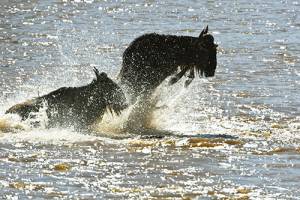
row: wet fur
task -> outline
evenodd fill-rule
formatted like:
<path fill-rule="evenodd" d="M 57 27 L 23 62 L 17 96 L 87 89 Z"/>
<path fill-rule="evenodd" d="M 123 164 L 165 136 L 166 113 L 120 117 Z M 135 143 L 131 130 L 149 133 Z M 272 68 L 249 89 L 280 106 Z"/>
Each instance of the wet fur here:
<path fill-rule="evenodd" d="M 96 77 L 90 84 L 79 87 L 64 87 L 44 95 L 14 106 L 7 110 L 6 113 L 16 113 L 24 120 L 30 117 L 32 113 L 37 112 L 46 104 L 47 108 L 46 111 L 49 121 L 49 127 L 58 126 L 73 126 L 77 128 L 86 128 L 94 123 L 98 120 L 101 120 L 103 115 L 107 109 L 113 113 L 120 114 L 121 111 L 127 107 L 125 96 L 120 87 L 115 83 L 104 73 L 99 74 L 98 70 L 95 69 Z"/>
<path fill-rule="evenodd" d="M 173 84 L 179 80 L 183 75 L 188 74 L 189 79 L 186 83 L 186 86 L 192 81 L 195 76 L 195 71 L 202 75 L 209 76 L 214 76 L 217 62 L 216 59 L 216 46 L 213 42 L 213 37 L 207 33 L 208 27 L 202 31 L 199 37 L 167 35 L 162 35 L 154 33 L 142 35 L 134 40 L 128 47 L 123 54 L 123 59 L 122 68 L 119 74 L 119 78 L 122 85 L 125 85 L 125 87 L 133 98 L 133 101 L 142 94 L 152 93 L 154 89 L 160 85 L 167 77 L 176 74 L 171 80 L 169 84 Z M 180 66 L 180 71 L 177 75 L 176 73 Z"/>

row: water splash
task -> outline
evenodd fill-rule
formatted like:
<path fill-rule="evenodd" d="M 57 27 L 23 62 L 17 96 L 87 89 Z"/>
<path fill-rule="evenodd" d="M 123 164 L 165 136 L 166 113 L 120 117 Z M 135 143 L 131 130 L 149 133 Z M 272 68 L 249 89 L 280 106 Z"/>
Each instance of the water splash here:
<path fill-rule="evenodd" d="M 20 130 L 24 130 L 28 128 L 27 127 L 26 125 L 21 123 L 21 120 L 19 116 L 12 114 L 14 115 L 7 115 L 0 118 L 0 134 L 3 133 L 15 132 Z"/>
<path fill-rule="evenodd" d="M 155 98 L 150 98 L 145 101 L 140 99 L 133 105 L 132 105 L 121 113 L 121 115 L 117 116 L 107 112 L 105 113 L 101 122 L 97 124 L 95 129 L 99 132 L 108 134 L 111 136 L 121 135 L 125 136 L 129 134 L 143 134 L 146 129 L 154 129 L 159 128 L 152 123 L 152 119 L 154 110 L 155 110 L 155 106 L 158 100 Z"/>

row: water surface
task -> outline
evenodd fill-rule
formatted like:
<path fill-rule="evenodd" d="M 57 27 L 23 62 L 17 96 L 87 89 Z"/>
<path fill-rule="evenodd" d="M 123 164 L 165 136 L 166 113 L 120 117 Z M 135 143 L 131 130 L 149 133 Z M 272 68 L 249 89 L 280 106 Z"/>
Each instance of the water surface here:
<path fill-rule="evenodd" d="M 297 199 L 300 195 L 300 133 L 300 68 L 299 64 L 300 46 L 300 4 L 298 0 L 288 1 L 162 1 L 95 1 L 91 0 L 33 1 L 1 0 L 0 5 L 0 139 L 0 197 L 7 199 L 42 198 L 87 199 L 162 199 L 242 198 L 259 199 Z M 219 46 L 216 77 L 208 79 L 197 79 L 187 88 L 183 87 L 184 80 L 171 87 L 163 84 L 156 93 L 158 100 L 155 111 L 148 117 L 147 127 L 152 129 L 136 134 L 125 132 L 122 127 L 126 113 L 118 119 L 106 114 L 103 123 L 96 128 L 94 133 L 82 133 L 69 129 L 31 128 L 28 122 L 21 122 L 14 116 L 4 115 L 5 110 L 16 103 L 44 94 L 63 86 L 79 86 L 90 82 L 93 77 L 93 66 L 108 73 L 110 77 L 116 77 L 121 66 L 122 53 L 132 40 L 142 34 L 152 32 L 167 34 L 198 36 L 207 23 Z M 138 137 L 149 132 L 157 135 L 172 134 L 161 139 L 156 138 Z"/>

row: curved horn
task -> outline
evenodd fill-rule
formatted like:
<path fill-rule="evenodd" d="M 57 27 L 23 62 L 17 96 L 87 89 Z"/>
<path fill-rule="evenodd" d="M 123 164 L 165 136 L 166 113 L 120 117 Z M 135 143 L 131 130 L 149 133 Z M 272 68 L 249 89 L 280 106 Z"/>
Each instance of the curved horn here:
<path fill-rule="evenodd" d="M 205 29 L 204 34 L 207 34 L 208 32 L 208 24 Z"/>
<path fill-rule="evenodd" d="M 204 34 L 204 29 L 203 29 L 200 34 L 199 37 L 200 38 L 202 38 Z"/>
<path fill-rule="evenodd" d="M 207 24 L 206 28 L 204 28 L 201 32 L 199 36 L 199 38 L 202 38 L 204 34 L 207 34 L 208 30 L 208 26 Z"/>
<path fill-rule="evenodd" d="M 98 76 L 99 78 L 100 73 L 99 75 L 99 71 L 95 66 L 93 70 L 97 78 Z"/>
<path fill-rule="evenodd" d="M 106 77 L 107 79 L 107 74 L 105 72 L 101 72 L 100 74 L 99 70 L 95 67 L 94 68 L 94 72 L 96 76 L 96 79 L 99 80 L 105 80 Z"/>

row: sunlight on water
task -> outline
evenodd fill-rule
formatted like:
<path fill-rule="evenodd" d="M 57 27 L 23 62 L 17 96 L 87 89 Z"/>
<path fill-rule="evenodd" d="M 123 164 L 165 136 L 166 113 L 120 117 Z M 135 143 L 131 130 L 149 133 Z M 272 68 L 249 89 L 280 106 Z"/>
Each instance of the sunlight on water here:
<path fill-rule="evenodd" d="M 47 198 L 66 199 L 297 199 L 300 195 L 300 137 L 299 60 L 300 44 L 299 1 L 273 1 L 269 2 L 253 1 L 172 1 L 118 2 L 83 0 L 82 1 L 30 1 L 4 1 L 0 3 L 1 18 L 0 41 L 0 199 L 43 199 Z M 215 77 L 207 79 L 196 78 L 187 89 L 184 85 L 185 77 L 174 85 L 168 86 L 167 81 L 160 86 L 145 108 L 138 104 L 129 107 L 118 116 L 107 112 L 91 131 L 79 132 L 71 128 L 47 128 L 46 106 L 35 114 L 35 118 L 23 122 L 18 116 L 4 114 L 7 109 L 16 104 L 47 93 L 60 87 L 79 86 L 90 83 L 94 76 L 92 69 L 96 67 L 113 78 L 117 76 L 122 62 L 122 53 L 132 40 L 142 34 L 152 32 L 167 34 L 198 36 L 202 28 L 208 24 L 218 46 L 218 65 Z"/>

